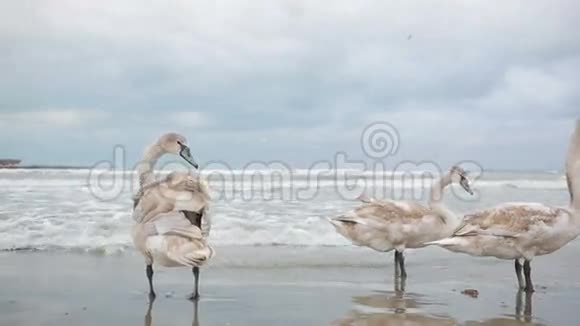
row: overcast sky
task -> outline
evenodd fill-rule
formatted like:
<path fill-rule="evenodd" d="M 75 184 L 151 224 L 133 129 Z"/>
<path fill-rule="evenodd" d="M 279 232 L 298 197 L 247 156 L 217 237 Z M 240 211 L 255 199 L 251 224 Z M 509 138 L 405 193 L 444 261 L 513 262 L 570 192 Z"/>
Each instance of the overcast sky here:
<path fill-rule="evenodd" d="M 141 155 L 144 147 L 164 131 L 179 131 L 188 137 L 192 152 L 200 163 L 218 159 L 238 167 L 255 160 L 281 160 L 295 167 L 308 167 L 313 161 L 329 159 L 339 150 L 354 158 L 363 158 L 359 136 L 366 125 L 375 121 L 388 121 L 398 129 L 400 140 L 398 155 L 386 158 L 388 162 L 433 160 L 445 166 L 459 160 L 476 160 L 485 168 L 524 169 L 561 169 L 573 120 L 580 116 L 580 5 L 578 1 L 509 1 L 495 4 L 488 1 L 270 1 L 142 1 L 21 0 L 0 2 L 0 157 L 18 157 L 28 164 L 88 164 L 111 159 L 114 144 L 124 145 L 130 165 Z"/>

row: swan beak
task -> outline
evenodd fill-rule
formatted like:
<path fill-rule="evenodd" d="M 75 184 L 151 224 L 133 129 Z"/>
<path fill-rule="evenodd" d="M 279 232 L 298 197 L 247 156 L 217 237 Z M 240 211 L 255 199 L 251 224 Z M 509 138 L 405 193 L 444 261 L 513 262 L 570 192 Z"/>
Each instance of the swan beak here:
<path fill-rule="evenodd" d="M 470 187 L 468 179 L 464 176 L 461 176 L 460 184 L 466 192 L 467 192 L 471 195 L 475 194 L 474 193 Z"/>
<path fill-rule="evenodd" d="M 190 164 L 196 169 L 198 169 L 198 165 L 193 158 L 190 151 L 189 147 L 181 143 L 179 144 L 181 147 L 179 155 L 186 161 Z"/>

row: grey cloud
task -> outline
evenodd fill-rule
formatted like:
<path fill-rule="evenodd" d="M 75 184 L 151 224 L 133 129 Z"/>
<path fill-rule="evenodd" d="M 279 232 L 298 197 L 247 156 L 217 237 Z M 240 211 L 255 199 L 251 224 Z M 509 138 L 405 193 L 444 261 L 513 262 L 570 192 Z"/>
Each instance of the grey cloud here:
<path fill-rule="evenodd" d="M 524 139 L 535 139 L 555 154 L 566 142 L 565 127 L 578 115 L 580 102 L 578 93 L 580 62 L 580 6 L 574 1 L 516 1 L 497 6 L 481 0 L 460 5 L 409 1 L 403 3 L 335 1 L 332 6 L 312 1 L 242 1 L 149 3 L 108 1 L 90 4 L 73 1 L 24 1 L 0 3 L 0 113 L 73 108 L 102 111 L 109 119 L 96 121 L 82 130 L 85 138 L 92 140 L 99 154 L 86 154 L 92 158 L 105 154 L 115 141 L 139 148 L 164 130 L 175 129 L 195 135 L 195 143 L 202 155 L 240 162 L 254 158 L 300 159 L 302 165 L 343 148 L 361 157 L 357 137 L 366 124 L 379 118 L 394 123 L 408 139 L 400 158 L 476 157 L 493 166 L 557 167 L 562 158 L 531 159 L 538 151 Z M 170 116 L 187 111 L 202 113 L 207 123 L 197 125 L 194 120 L 176 125 Z M 71 160 L 77 154 L 63 146 L 54 160 Z M 79 131 L 62 129 L 48 135 L 59 140 Z M 513 140 L 523 160 L 506 149 Z M 0 150 L 13 150 L 20 142 L 1 145 Z M 546 138 L 548 130 L 560 128 Z"/>

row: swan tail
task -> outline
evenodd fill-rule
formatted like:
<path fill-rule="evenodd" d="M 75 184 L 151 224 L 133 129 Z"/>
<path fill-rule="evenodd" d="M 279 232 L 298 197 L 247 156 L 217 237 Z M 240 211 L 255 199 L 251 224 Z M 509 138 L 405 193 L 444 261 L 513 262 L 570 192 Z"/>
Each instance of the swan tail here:
<path fill-rule="evenodd" d="M 565 170 L 568 188 L 570 196 L 570 206 L 576 211 L 580 211 L 580 182 L 578 173 L 580 169 L 580 118 L 576 122 L 574 131 L 571 138 L 566 163 Z"/>
<path fill-rule="evenodd" d="M 177 250 L 169 250 L 168 255 L 170 258 L 181 265 L 191 267 L 199 267 L 203 265 L 207 262 L 213 257 L 215 253 L 214 249 L 210 246 L 202 242 L 191 242 L 186 244 L 182 244 Z"/>
<path fill-rule="evenodd" d="M 425 243 L 426 246 L 433 245 L 443 247 L 454 246 L 460 244 L 463 240 L 459 238 L 451 237 L 450 238 L 446 238 L 438 240 Z"/>
<path fill-rule="evenodd" d="M 191 251 L 183 255 L 184 265 L 191 267 L 198 267 L 203 265 L 212 258 L 214 254 L 214 249 L 209 246 L 205 246 L 204 248 L 196 250 Z"/>
<path fill-rule="evenodd" d="M 339 216 L 334 218 L 329 218 L 328 220 L 334 227 L 336 231 L 344 237 L 348 239 L 352 240 L 352 235 L 356 233 L 358 222 L 351 217 L 345 216 Z"/>
<path fill-rule="evenodd" d="M 174 235 L 179 236 L 193 240 L 203 240 L 204 238 L 202 234 L 200 229 L 196 227 L 190 227 L 186 228 L 175 228 L 170 230 L 163 234 L 168 235 Z"/>

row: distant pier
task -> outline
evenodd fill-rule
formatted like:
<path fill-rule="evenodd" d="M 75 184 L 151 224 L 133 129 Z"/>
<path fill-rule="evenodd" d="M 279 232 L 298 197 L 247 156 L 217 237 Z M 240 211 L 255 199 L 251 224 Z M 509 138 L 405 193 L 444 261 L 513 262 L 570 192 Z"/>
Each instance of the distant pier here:
<path fill-rule="evenodd" d="M 18 167 L 20 164 L 21 160 L 15 159 L 0 159 L 0 168 L 11 168 Z"/>

